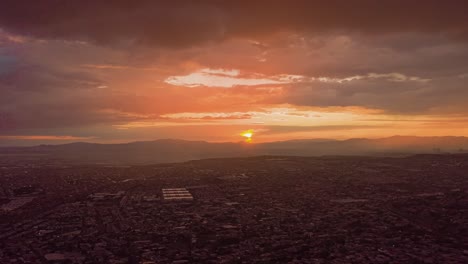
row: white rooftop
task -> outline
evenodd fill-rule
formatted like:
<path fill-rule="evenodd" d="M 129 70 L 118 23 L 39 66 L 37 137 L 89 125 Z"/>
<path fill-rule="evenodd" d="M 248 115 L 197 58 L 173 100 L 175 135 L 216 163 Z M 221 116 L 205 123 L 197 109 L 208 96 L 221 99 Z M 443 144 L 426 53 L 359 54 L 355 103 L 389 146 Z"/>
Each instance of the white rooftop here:
<path fill-rule="evenodd" d="M 191 193 L 185 188 L 164 188 L 166 189 L 162 189 L 163 197 L 164 200 L 172 201 L 181 200 L 193 200 L 193 197 Z"/>

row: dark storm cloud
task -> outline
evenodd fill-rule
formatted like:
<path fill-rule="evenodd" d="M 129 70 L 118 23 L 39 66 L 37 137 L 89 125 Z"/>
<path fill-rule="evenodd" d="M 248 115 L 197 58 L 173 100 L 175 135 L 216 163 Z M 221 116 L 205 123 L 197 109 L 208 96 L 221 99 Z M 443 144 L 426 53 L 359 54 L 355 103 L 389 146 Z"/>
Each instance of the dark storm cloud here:
<path fill-rule="evenodd" d="M 316 1 L 301 0 L 285 1 L 148 1 L 123 1 L 119 0 L 111 1 L 88 0 L 78 1 L 45 0 L 41 1 L 29 0 L 3 0 L 0 5 L 0 26 L 13 33 L 49 39 L 88 40 L 99 43 L 131 42 L 173 47 L 187 46 L 234 37 L 255 37 L 280 31 L 305 32 L 315 33 L 320 32 L 358 32 L 366 34 L 377 34 L 397 32 L 413 32 L 440 33 L 466 40 L 468 32 L 468 6 L 465 1 L 457 0 L 441 1 L 437 0 L 415 1 L 398 0 L 388 1 L 365 0 L 361 1 L 344 1 L 338 0 Z"/>
<path fill-rule="evenodd" d="M 2 55 L 0 49 L 0 79 L 1 77 L 1 76 L 9 73 L 14 69 L 16 61 L 14 57 L 6 55 Z"/>
<path fill-rule="evenodd" d="M 104 120 L 104 114 L 94 113 L 99 108 L 98 96 L 92 92 L 101 82 L 95 77 L 83 72 L 75 71 L 67 71 L 63 69 L 57 69 L 40 65 L 27 65 L 18 64 L 13 71 L 4 74 L 0 74 L 0 129 L 2 132 L 29 127 L 52 127 L 82 124 Z"/>
<path fill-rule="evenodd" d="M 340 107 L 353 106 L 357 106 L 374 109 L 379 109 L 391 114 L 424 114 L 431 113 L 435 114 L 454 113 L 468 113 L 468 109 L 466 106 L 466 98 L 468 98 L 468 90 L 466 87 L 466 79 L 458 76 L 448 78 L 444 78 L 427 81 L 397 81 L 377 79 L 365 79 L 339 83 L 321 83 L 317 82 L 304 84 L 295 84 L 285 88 L 286 94 L 280 101 L 282 103 L 289 103 L 294 105 L 328 107 L 338 106 Z"/>

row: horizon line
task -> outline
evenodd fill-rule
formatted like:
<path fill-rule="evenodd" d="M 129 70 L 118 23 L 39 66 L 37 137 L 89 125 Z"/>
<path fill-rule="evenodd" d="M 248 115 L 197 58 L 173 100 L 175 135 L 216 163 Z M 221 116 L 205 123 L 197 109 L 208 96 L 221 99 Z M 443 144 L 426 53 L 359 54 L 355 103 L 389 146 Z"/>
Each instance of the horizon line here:
<path fill-rule="evenodd" d="M 17 145 L 11 144 L 2 145 L 0 142 L 0 148 L 23 147 L 51 146 L 56 146 L 82 143 L 83 144 L 113 145 L 122 145 L 127 144 L 148 142 L 165 141 L 170 141 L 201 142 L 213 144 L 225 144 L 229 143 L 236 144 L 248 144 L 252 145 L 259 144 L 272 143 L 279 142 L 302 141 L 318 140 L 329 141 L 343 141 L 361 139 L 377 140 L 382 139 L 394 138 L 398 137 L 403 138 L 447 138 L 468 138 L 468 136 L 455 136 L 451 135 L 437 136 L 427 136 L 405 135 L 391 135 L 393 136 L 381 137 L 360 137 L 338 138 L 299 138 L 283 140 L 261 141 L 257 142 L 256 143 L 254 139 L 252 142 L 246 142 L 241 140 L 237 141 L 217 141 L 199 140 L 195 140 L 176 138 L 164 138 L 144 140 L 125 141 L 119 142 L 100 142 L 84 141 L 80 141 L 64 142 L 62 143 L 58 142 L 64 140 L 56 140 L 57 144 L 50 143 L 26 144 L 21 144 Z M 31 142 L 35 140 L 32 138 Z M 1 138 L 4 136 L 0 136 L 0 140 Z"/>

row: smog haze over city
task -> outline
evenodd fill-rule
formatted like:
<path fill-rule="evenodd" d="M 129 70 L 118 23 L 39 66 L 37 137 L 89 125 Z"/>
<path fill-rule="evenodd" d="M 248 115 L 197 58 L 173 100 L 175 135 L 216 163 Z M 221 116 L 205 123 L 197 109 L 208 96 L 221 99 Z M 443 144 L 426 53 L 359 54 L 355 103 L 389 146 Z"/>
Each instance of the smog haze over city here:
<path fill-rule="evenodd" d="M 392 0 L 232 0 L 228 1 L 102 0 L 0 0 L 0 263 L 382 263 L 468 263 L 468 1 L 459 0 Z"/>

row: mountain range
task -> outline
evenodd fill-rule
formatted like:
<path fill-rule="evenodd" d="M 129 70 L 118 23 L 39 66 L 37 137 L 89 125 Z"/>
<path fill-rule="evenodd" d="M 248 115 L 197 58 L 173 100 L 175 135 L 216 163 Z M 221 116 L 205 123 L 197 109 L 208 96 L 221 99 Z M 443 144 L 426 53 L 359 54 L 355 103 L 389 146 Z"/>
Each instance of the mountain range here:
<path fill-rule="evenodd" d="M 96 163 L 113 164 L 143 164 L 177 162 L 199 159 L 272 155 L 277 156 L 315 156 L 334 155 L 385 156 L 394 156 L 418 154 L 445 153 L 457 153 L 468 152 L 468 137 L 428 137 L 395 136 L 386 138 L 374 139 L 359 138 L 343 140 L 323 139 L 296 140 L 260 143 L 214 143 L 202 141 L 190 141 L 171 139 L 166 139 L 118 144 L 102 144 L 81 142 L 58 145 L 43 145 L 28 147 L 0 147 L 0 155 L 10 159 L 26 160 L 31 159 L 36 160 L 53 160 L 74 163 L 81 163 L 92 164 Z"/>

